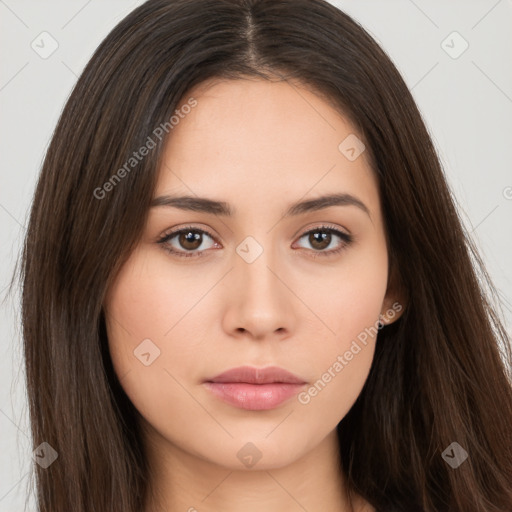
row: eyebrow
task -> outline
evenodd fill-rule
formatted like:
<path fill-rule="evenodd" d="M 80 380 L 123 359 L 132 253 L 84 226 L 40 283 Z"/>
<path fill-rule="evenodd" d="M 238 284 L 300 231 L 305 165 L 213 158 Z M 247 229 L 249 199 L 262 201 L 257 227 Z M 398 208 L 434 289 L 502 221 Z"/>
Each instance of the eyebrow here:
<path fill-rule="evenodd" d="M 150 205 L 152 207 L 167 206 L 189 211 L 201 212 L 218 216 L 232 217 L 236 214 L 236 210 L 229 205 L 229 203 L 195 196 L 177 196 L 163 195 L 153 199 Z M 310 212 L 321 210 L 334 206 L 354 206 L 362 210 L 371 218 L 369 210 L 365 204 L 359 199 L 351 194 L 343 193 L 324 195 L 316 198 L 297 202 L 292 204 L 285 213 L 283 217 L 295 216 Z"/>

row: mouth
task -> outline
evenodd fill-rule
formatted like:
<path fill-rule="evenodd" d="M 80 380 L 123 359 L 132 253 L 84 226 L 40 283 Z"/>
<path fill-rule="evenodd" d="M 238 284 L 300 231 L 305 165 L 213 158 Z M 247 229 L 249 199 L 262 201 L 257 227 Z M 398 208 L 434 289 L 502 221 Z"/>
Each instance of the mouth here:
<path fill-rule="evenodd" d="M 204 386 L 214 395 L 230 405 L 247 410 L 265 410 L 274 409 L 296 395 L 307 382 L 301 378 L 279 367 L 269 367 L 261 369 L 246 366 L 231 369 L 203 382 Z"/>

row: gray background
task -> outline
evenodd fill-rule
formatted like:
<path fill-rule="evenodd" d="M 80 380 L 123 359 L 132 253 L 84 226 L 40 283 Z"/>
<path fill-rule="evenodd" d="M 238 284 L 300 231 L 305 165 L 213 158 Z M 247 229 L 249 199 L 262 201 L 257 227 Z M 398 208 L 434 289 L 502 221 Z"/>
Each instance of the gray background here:
<path fill-rule="evenodd" d="M 475 240 L 500 293 L 505 321 L 510 333 L 512 314 L 512 270 L 510 263 L 512 252 L 512 30 L 512 0 L 506 0 L 427 0 L 344 0 L 331 2 L 360 21 L 389 53 L 410 87 L 436 144 L 450 184 L 458 200 L 465 223 Z M 79 74 L 97 46 L 115 24 L 141 2 L 126 0 L 45 0 L 0 0 L 1 73 L 0 78 L 0 151 L 2 168 L 0 172 L 0 298 L 4 297 L 24 233 L 30 202 L 42 159 L 61 110 Z M 20 338 L 18 294 L 3 302 L 0 314 L 0 511 L 22 511 L 30 484 L 32 450 L 30 444 Z M 36 510 L 31 496 L 28 500 L 28 510 Z M 52 45 L 58 44 L 56 51 L 47 57 Z M 51 35 L 39 36 L 44 30 Z"/>

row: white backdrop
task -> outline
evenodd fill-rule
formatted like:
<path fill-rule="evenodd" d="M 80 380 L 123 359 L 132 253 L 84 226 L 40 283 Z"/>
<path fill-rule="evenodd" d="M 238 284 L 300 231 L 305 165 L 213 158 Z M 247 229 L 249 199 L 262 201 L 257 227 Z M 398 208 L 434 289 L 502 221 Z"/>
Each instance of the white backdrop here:
<path fill-rule="evenodd" d="M 450 184 L 459 202 L 467 226 L 477 243 L 491 275 L 500 292 L 505 320 L 510 332 L 512 316 L 512 60 L 512 0 L 332 0 L 333 4 L 355 17 L 380 43 L 395 62 L 413 93 L 436 144 Z M 61 110 L 79 74 L 97 46 L 115 24 L 140 3 L 132 0 L 0 0 L 0 45 L 1 63 L 0 86 L 0 156 L 2 163 L 0 174 L 0 300 L 4 297 L 23 238 L 32 194 L 45 151 Z M 0 318 L 0 512 L 23 511 L 30 483 L 32 450 L 30 444 L 20 339 L 18 295 L 2 303 Z M 26 511 L 35 511 L 34 501 L 30 497 Z"/>

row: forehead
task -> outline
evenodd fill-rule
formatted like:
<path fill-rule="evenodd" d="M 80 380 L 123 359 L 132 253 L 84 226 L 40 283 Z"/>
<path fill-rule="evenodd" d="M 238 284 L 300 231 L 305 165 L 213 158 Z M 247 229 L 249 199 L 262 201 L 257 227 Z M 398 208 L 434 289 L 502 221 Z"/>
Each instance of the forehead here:
<path fill-rule="evenodd" d="M 165 148 L 155 195 L 167 193 L 180 193 L 226 199 L 243 205 L 245 201 L 260 201 L 261 205 L 287 202 L 296 198 L 334 192 L 354 193 L 371 203 L 378 200 L 376 182 L 365 152 L 351 161 L 339 147 L 342 142 L 358 136 L 350 122 L 320 97 L 306 88 L 284 81 L 270 81 L 261 79 L 212 80 L 199 85 L 187 93 L 182 101 L 183 106 L 192 96 L 198 104 L 184 114 L 170 132 Z"/>

